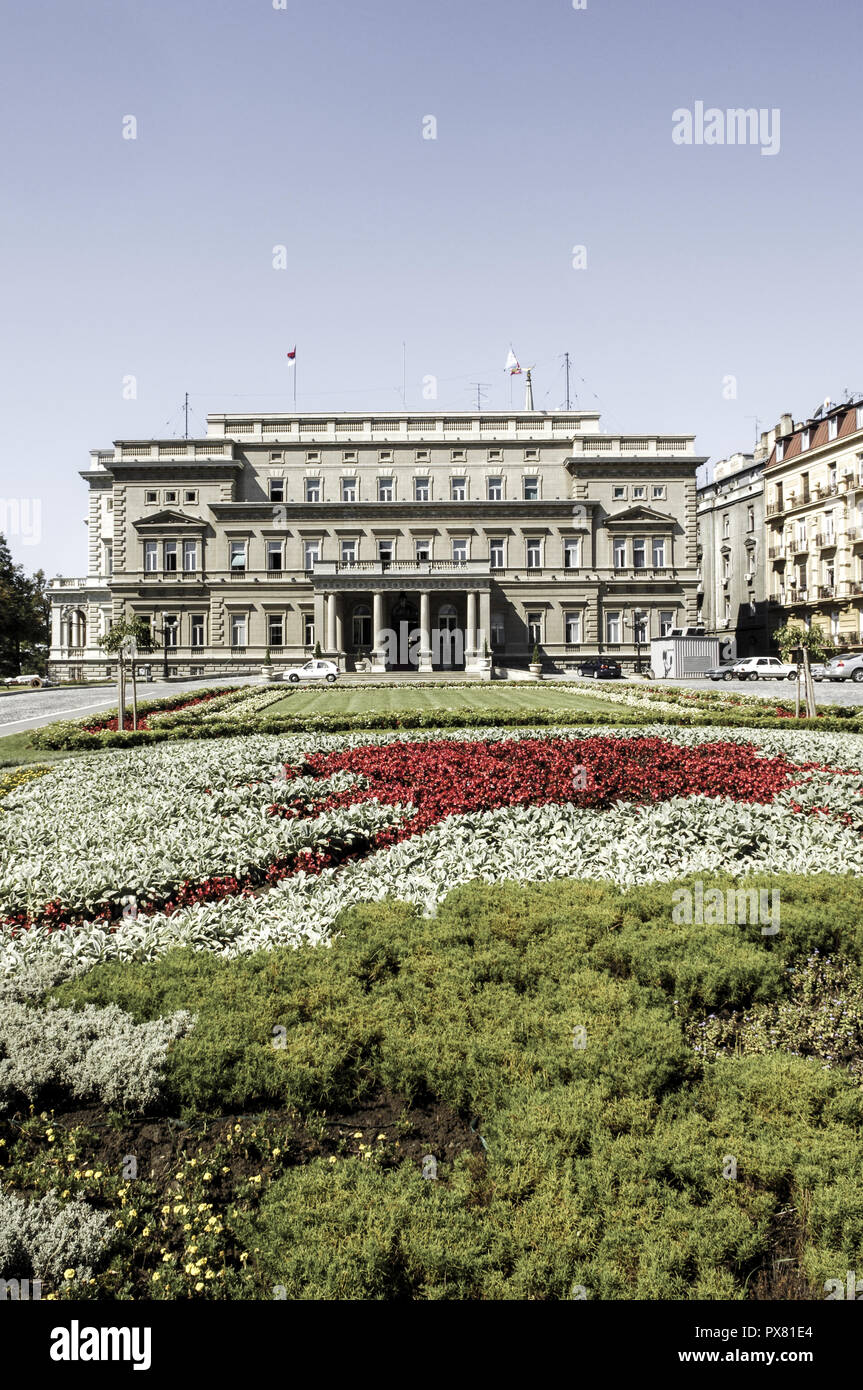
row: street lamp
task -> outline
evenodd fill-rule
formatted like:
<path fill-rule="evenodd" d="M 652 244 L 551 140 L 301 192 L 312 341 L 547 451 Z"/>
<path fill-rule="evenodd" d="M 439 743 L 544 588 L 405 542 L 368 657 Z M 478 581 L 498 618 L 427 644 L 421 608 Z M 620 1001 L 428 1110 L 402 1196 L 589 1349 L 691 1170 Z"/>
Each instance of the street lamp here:
<path fill-rule="evenodd" d="M 645 615 L 642 610 L 635 610 L 631 619 L 624 619 L 624 627 L 632 629 L 634 644 L 636 649 L 635 672 L 640 675 L 642 671 L 641 649 L 645 642 L 643 636 Z"/>

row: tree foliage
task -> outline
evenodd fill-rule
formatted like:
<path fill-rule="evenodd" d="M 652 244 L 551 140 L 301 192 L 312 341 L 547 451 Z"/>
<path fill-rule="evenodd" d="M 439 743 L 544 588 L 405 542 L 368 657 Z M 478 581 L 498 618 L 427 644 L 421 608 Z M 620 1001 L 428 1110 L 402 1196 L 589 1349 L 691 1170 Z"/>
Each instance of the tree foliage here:
<path fill-rule="evenodd" d="M 45 673 L 49 636 L 49 604 L 45 574 L 41 569 L 28 576 L 20 564 L 15 564 L 5 538 L 0 534 L 0 675 L 15 675 L 31 671 Z"/>

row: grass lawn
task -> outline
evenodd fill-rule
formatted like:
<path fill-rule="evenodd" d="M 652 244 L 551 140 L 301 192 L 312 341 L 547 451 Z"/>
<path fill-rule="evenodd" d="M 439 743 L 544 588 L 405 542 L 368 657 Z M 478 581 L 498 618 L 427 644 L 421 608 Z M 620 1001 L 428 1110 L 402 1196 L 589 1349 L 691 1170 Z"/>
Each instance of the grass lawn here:
<path fill-rule="evenodd" d="M 266 709 L 266 719 L 294 715 L 333 713 L 348 714 L 413 711 L 471 710 L 511 712 L 558 709 L 565 713 L 574 711 L 620 713 L 620 705 L 585 693 L 526 683 L 480 684 L 457 687 L 416 688 L 381 685 L 378 689 L 353 689 L 349 686 L 301 688 Z"/>
<path fill-rule="evenodd" d="M 0 769 L 35 763 L 46 764 L 76 755 L 79 750 L 62 750 L 58 751 L 33 748 L 30 732 L 22 732 L 0 738 Z"/>

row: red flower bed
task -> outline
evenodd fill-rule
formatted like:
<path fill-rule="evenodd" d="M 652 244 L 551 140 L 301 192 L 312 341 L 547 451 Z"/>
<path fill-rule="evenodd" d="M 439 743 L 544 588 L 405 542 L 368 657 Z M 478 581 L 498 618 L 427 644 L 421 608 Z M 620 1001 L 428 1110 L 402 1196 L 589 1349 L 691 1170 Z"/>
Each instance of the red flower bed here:
<path fill-rule="evenodd" d="M 168 710 L 172 713 L 191 708 L 200 704 L 207 703 L 226 692 L 219 690 L 213 693 L 191 697 L 185 701 L 149 713 L 160 713 Z M 107 731 L 118 731 L 118 716 L 107 718 L 96 718 L 92 724 L 84 726 L 84 732 L 96 734 Z M 146 715 L 139 715 L 136 727 L 140 730 L 145 730 L 149 728 Z M 124 730 L 132 730 L 132 715 L 127 712 L 124 722 Z"/>

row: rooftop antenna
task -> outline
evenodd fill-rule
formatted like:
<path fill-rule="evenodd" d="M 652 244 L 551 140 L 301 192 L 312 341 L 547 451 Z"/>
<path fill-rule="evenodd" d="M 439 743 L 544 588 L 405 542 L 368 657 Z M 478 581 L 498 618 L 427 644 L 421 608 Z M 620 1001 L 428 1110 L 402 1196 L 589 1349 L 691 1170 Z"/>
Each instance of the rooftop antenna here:
<path fill-rule="evenodd" d="M 184 412 L 185 418 L 185 431 L 184 436 L 187 440 L 189 437 L 188 423 L 189 403 L 189 393 L 186 391 L 185 396 Z"/>
<path fill-rule="evenodd" d="M 486 398 L 486 389 L 489 385 L 488 383 L 477 382 L 471 383 L 476 389 L 476 408 L 479 413 L 482 408 L 482 400 Z"/>
<path fill-rule="evenodd" d="M 754 443 L 757 445 L 759 440 L 759 434 L 760 418 L 756 415 L 750 415 L 745 417 L 754 421 L 755 437 Z"/>
<path fill-rule="evenodd" d="M 565 407 L 568 412 L 571 408 L 570 389 L 570 355 L 567 350 L 564 354 L 565 370 Z"/>

